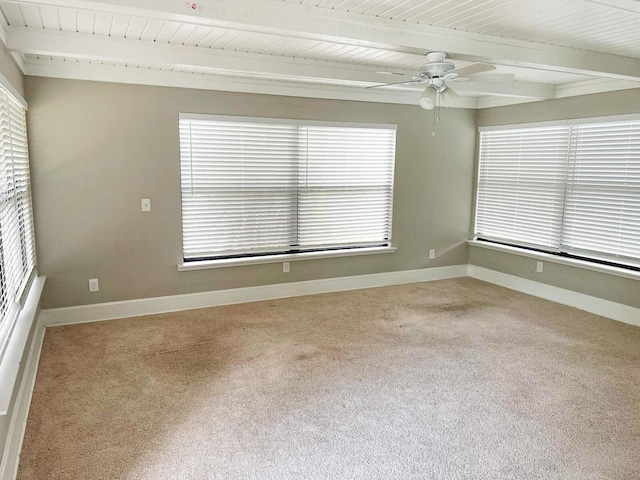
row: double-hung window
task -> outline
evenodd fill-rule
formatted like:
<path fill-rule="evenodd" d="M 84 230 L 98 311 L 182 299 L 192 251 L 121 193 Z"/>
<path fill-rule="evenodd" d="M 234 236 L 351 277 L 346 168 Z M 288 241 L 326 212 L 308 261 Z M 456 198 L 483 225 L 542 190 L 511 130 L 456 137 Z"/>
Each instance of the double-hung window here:
<path fill-rule="evenodd" d="M 26 113 L 24 107 L 7 91 L 0 86 L 0 359 L 3 356 L 20 309 L 23 294 L 35 268 L 35 254 L 33 230 L 29 168 L 26 131 Z"/>
<path fill-rule="evenodd" d="M 475 230 L 476 238 L 546 251 L 553 253 L 635 268 L 640 267 L 640 116 L 610 119 L 587 119 L 528 126 L 492 127 L 480 130 L 480 148 Z"/>
<path fill-rule="evenodd" d="M 356 125 L 339 123 L 181 114 L 179 120 L 184 262 L 227 258 L 383 246 L 389 246 L 391 241 L 392 205 L 396 126 L 371 124 Z"/>

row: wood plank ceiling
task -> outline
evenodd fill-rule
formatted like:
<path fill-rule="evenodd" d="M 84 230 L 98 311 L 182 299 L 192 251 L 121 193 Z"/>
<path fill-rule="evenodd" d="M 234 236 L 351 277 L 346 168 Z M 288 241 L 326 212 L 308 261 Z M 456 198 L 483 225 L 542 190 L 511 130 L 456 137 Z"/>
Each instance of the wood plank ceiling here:
<path fill-rule="evenodd" d="M 426 60 L 424 54 L 432 50 L 445 50 L 458 68 L 480 60 L 497 66 L 482 79 L 491 83 L 490 75 L 513 75 L 508 95 L 495 94 L 495 88 L 461 93 L 474 98 L 461 100 L 460 105 L 479 107 L 581 93 L 640 87 L 640 4 L 639 0 L 343 0 L 201 0 L 200 4 L 175 0 L 30 0 L 26 1 L 0 1 L 2 38 L 27 74 L 216 89 L 406 103 L 415 103 L 424 86 L 404 85 L 366 90 L 365 86 L 409 79 Z M 402 78 L 387 72 L 405 74 Z"/>

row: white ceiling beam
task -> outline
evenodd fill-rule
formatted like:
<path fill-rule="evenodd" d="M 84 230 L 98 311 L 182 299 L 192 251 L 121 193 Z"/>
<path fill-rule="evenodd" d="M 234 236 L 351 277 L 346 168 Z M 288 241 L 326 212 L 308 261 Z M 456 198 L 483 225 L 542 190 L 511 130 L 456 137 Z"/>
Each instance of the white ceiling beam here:
<path fill-rule="evenodd" d="M 170 44 L 161 44 L 155 42 L 78 33 L 22 27 L 7 27 L 6 36 L 6 43 L 9 50 L 26 54 L 64 56 L 76 58 L 149 65 L 166 65 L 178 67 L 200 67 L 226 74 L 233 73 L 260 75 L 282 78 L 318 80 L 362 86 L 393 81 L 388 75 L 377 73 L 378 68 L 338 63 L 248 53 Z"/>
<path fill-rule="evenodd" d="M 25 63 L 25 75 L 70 79 L 172 87 L 274 95 L 386 103 L 412 105 L 420 111 L 418 104 L 420 91 L 406 91 L 373 89 L 367 90 L 340 86 L 290 82 L 266 79 L 229 77 L 195 74 L 163 70 L 164 71 L 115 66 L 109 66 L 91 63 L 37 60 L 33 63 Z M 460 98 L 451 106 L 459 108 L 477 108 L 477 98 Z"/>
<path fill-rule="evenodd" d="M 561 98 L 611 92 L 621 90 L 634 89 L 638 89 L 638 84 L 635 82 L 601 79 L 588 80 L 559 85 L 556 86 L 556 93 L 555 98 Z M 532 102 L 540 99 L 510 97 L 488 96 L 478 98 L 478 108 L 480 109 L 511 105 Z"/>
<path fill-rule="evenodd" d="M 74 0 L 23 0 L 23 3 L 54 5 L 97 10 L 222 27 L 256 31 L 356 45 L 362 45 L 416 53 L 437 50 L 445 51 L 460 59 L 474 61 L 486 61 L 498 64 L 542 69 L 625 80 L 640 81 L 640 60 L 633 58 L 472 33 L 357 14 L 307 5 L 275 0 L 202 0 L 202 9 L 188 9 L 185 2 L 174 0 L 104 0 L 96 1 Z"/>
<path fill-rule="evenodd" d="M 119 83 L 201 89 L 260 94 L 362 101 L 415 105 L 417 109 L 420 92 L 368 90 L 337 86 L 307 84 L 266 79 L 244 78 L 195 74 L 163 70 L 164 71 L 115 66 L 109 66 L 91 63 L 52 61 L 48 60 L 25 64 L 25 75 L 34 76 Z M 475 98 L 464 105 L 469 108 L 474 108 L 477 103 Z"/>
<path fill-rule="evenodd" d="M 454 91 L 463 94 L 468 94 L 479 93 L 507 97 L 513 97 L 543 99 L 548 99 L 555 98 L 556 90 L 555 85 L 543 84 L 537 84 L 525 82 L 483 82 L 474 80 L 466 82 L 453 82 L 449 85 Z"/>

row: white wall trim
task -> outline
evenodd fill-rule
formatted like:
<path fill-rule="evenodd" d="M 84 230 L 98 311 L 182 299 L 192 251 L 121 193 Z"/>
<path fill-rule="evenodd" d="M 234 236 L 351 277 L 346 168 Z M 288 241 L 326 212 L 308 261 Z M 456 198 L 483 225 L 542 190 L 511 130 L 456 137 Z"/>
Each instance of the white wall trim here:
<path fill-rule="evenodd" d="M 14 480 L 17 475 L 18 467 L 31 401 L 36 379 L 38 365 L 43 343 L 45 330 L 43 322 L 38 317 L 35 327 L 23 375 L 16 399 L 7 435 L 7 439 L 2 459 L 0 463 L 0 480 Z"/>
<path fill-rule="evenodd" d="M 467 276 L 467 264 L 459 265 L 363 275 L 267 285 L 161 297 L 41 310 L 41 317 L 46 327 L 82 323 L 169 312 L 291 297 L 350 290 L 454 278 Z"/>
<path fill-rule="evenodd" d="M 468 276 L 524 293 L 562 304 L 574 307 L 582 310 L 636 326 L 640 326 L 640 309 L 611 301 L 546 284 L 485 268 L 474 265 L 468 265 Z"/>

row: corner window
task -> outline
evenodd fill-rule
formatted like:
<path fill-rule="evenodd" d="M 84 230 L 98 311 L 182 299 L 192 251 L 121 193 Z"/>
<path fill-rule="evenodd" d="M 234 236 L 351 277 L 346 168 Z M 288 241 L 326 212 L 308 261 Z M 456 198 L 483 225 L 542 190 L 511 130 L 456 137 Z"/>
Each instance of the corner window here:
<path fill-rule="evenodd" d="M 0 87 L 0 358 L 2 358 L 21 307 L 21 299 L 26 286 L 32 277 L 35 265 L 35 256 L 28 154 L 26 128 L 26 113 L 24 108 L 8 91 Z"/>
<path fill-rule="evenodd" d="M 179 120 L 182 204 L 183 254 L 185 262 L 192 261 L 391 245 L 393 183 L 395 152 L 395 126 L 305 122 L 289 120 L 192 115 L 181 114 Z"/>
<path fill-rule="evenodd" d="M 640 121 L 637 117 L 606 120 L 580 120 L 523 127 L 494 127 L 480 130 L 480 149 L 475 231 L 476 238 L 628 267 L 640 269 Z"/>

